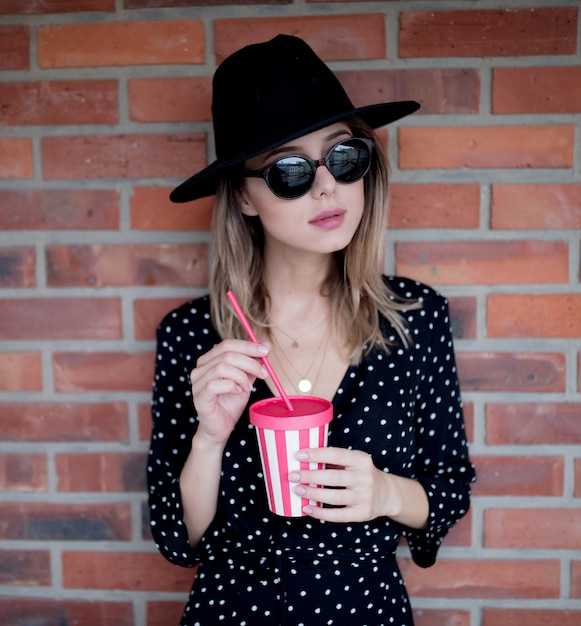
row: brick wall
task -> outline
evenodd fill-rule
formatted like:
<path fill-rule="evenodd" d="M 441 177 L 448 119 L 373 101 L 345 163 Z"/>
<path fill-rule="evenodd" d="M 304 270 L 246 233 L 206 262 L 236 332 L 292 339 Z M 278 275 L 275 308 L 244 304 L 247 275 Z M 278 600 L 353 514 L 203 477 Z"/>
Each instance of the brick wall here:
<path fill-rule="evenodd" d="M 302 35 L 337 72 L 357 104 L 393 98 L 421 100 L 422 111 L 383 132 L 392 165 L 391 207 L 386 242 L 386 268 L 429 282 L 450 297 L 467 422 L 479 475 L 471 514 L 451 533 L 434 568 L 419 571 L 402 548 L 401 559 L 419 626 L 573 626 L 581 623 L 581 304 L 580 267 L 581 187 L 581 21 L 577 0 L 520 0 L 514 3 L 489 0 L 370 1 L 241 0 L 228 5 L 215 0 L 2 0 L 0 7 L 0 579 L 0 623 L 4 626 L 167 626 L 176 622 L 193 573 L 170 565 L 157 554 L 148 535 L 144 477 L 155 327 L 164 311 L 206 290 L 210 201 L 170 206 L 167 191 L 210 159 L 210 78 L 218 61 L 243 44 L 284 32 Z"/>

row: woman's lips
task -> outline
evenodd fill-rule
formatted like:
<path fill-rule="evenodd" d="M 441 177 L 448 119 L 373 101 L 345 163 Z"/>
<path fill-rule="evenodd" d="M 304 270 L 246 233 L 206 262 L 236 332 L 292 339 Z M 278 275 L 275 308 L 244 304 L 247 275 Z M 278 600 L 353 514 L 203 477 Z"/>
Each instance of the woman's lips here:
<path fill-rule="evenodd" d="M 308 223 L 320 228 L 330 230 L 338 227 L 343 223 L 346 211 L 338 208 L 333 210 L 327 210 L 320 213 Z"/>

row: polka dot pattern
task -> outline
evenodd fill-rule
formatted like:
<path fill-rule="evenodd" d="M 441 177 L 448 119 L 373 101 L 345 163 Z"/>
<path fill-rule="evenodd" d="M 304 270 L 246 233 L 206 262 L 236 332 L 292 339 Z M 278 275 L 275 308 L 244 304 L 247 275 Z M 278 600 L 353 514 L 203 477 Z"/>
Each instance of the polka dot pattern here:
<path fill-rule="evenodd" d="M 405 312 L 412 345 L 407 349 L 396 344 L 389 356 L 375 350 L 359 364 L 348 368 L 333 401 L 334 417 L 330 431 L 330 445 L 367 451 L 379 469 L 418 480 L 427 492 L 430 508 L 427 530 L 419 531 L 404 527 L 384 517 L 365 523 L 333 524 L 306 518 L 283 518 L 271 514 L 268 509 L 255 433 L 245 411 L 228 442 L 224 455 L 217 515 L 198 546 L 190 547 L 183 519 L 178 479 L 197 425 L 188 376 L 200 356 L 221 340 L 210 322 L 208 297 L 193 301 L 168 314 L 158 328 L 158 347 L 152 406 L 154 425 L 147 467 L 151 528 L 158 549 L 170 561 L 184 567 L 200 566 L 183 616 L 181 626 L 243 625 L 247 624 L 309 626 L 344 624 L 351 620 L 370 626 L 390 625 L 409 626 L 413 623 L 408 597 L 395 558 L 399 537 L 405 535 L 413 560 L 424 568 L 434 563 L 439 546 L 450 528 L 468 511 L 474 469 L 469 460 L 446 300 L 427 286 L 402 278 L 385 278 L 396 293 L 421 300 L 423 308 Z M 264 381 L 257 381 L 250 403 L 272 395 Z M 381 331 L 397 342 L 393 329 L 386 321 Z"/>

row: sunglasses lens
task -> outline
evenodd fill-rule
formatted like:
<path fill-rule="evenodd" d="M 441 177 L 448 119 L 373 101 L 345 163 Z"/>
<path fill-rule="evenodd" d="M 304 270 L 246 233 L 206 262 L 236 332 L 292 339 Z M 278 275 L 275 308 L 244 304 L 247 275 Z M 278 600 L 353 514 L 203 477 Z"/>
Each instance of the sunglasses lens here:
<path fill-rule="evenodd" d="M 327 165 L 330 171 L 336 180 L 345 183 L 351 183 L 360 180 L 368 171 L 370 164 L 370 150 L 368 145 L 361 139 L 355 138 L 342 142 L 333 148 L 328 157 Z"/>
<path fill-rule="evenodd" d="M 310 189 L 314 176 L 314 169 L 310 162 L 299 156 L 292 156 L 279 159 L 271 167 L 268 174 L 268 183 L 272 191 L 280 197 L 288 199 L 297 198 L 303 195 Z"/>

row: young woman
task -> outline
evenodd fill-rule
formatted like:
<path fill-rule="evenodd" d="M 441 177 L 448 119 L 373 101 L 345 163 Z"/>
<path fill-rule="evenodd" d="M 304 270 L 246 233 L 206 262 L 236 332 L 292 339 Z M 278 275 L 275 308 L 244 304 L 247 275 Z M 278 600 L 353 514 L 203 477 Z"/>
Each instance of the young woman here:
<path fill-rule="evenodd" d="M 245 47 L 222 62 L 214 77 L 213 118 L 217 160 L 173 191 L 171 199 L 179 203 L 216 193 L 210 294 L 170 312 L 158 327 L 158 349 L 152 409 L 154 423 L 148 468 L 152 534 L 162 554 L 175 564 L 198 568 L 182 625 L 342 625 L 353 619 L 362 625 L 413 625 L 410 605 L 394 555 L 401 535 L 405 536 L 416 564 L 430 566 L 447 531 L 467 512 L 474 473 L 468 454 L 446 300 L 430 288 L 408 279 L 382 276 L 379 270 L 386 222 L 387 166 L 373 129 L 410 114 L 420 106 L 414 102 L 394 102 L 355 108 L 331 71 L 301 39 L 281 35 L 268 42 Z M 317 395 L 333 402 L 328 448 L 299 450 L 300 459 L 324 464 L 325 470 L 292 472 L 288 477 L 296 492 L 324 505 L 304 508 L 305 517 L 285 519 L 268 510 L 255 433 L 248 416 L 248 404 L 277 394 L 260 360 L 267 355 L 289 395 Z M 261 343 L 249 342 L 225 295 L 233 290 Z"/>

